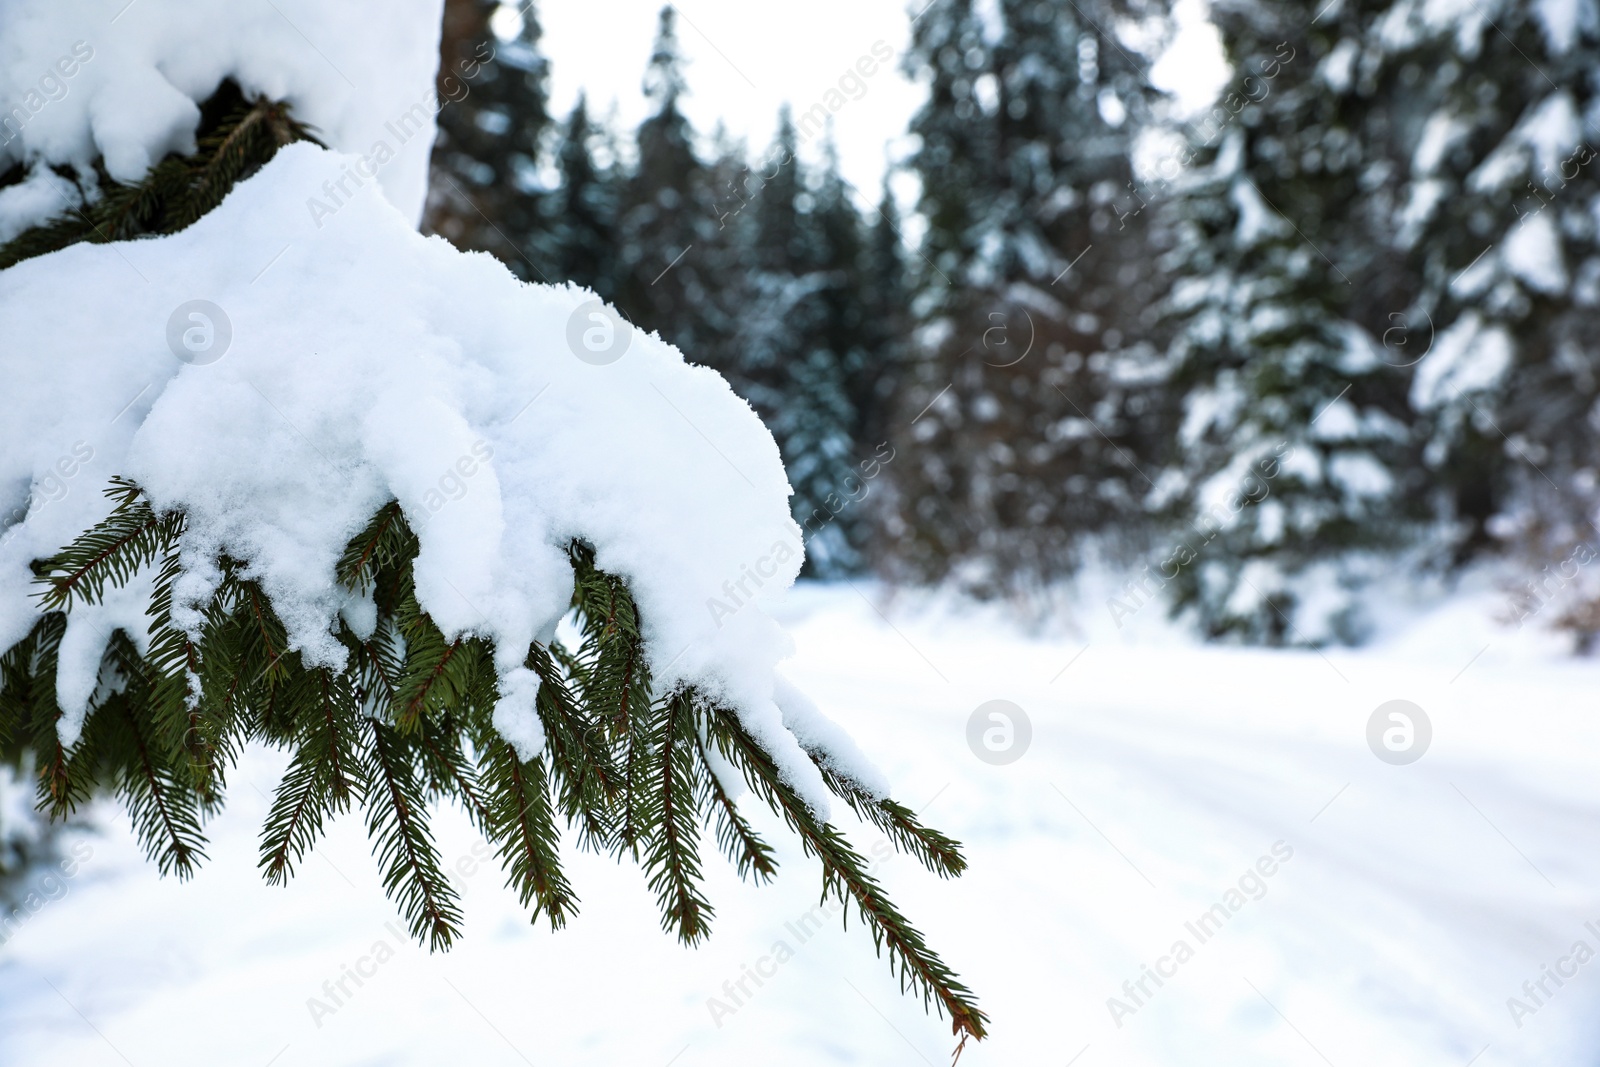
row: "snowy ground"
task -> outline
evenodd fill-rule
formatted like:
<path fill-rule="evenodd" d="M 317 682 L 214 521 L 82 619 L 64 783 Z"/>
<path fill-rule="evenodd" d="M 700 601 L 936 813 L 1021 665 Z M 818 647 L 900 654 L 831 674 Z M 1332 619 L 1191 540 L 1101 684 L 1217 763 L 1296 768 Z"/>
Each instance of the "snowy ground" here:
<path fill-rule="evenodd" d="M 890 627 L 860 590 L 802 588 L 788 610 L 800 652 L 789 673 L 876 755 L 903 799 L 967 843 L 972 871 L 944 884 L 901 857 L 878 867 L 896 898 L 982 998 L 994 1037 L 964 1052 L 962 1065 L 1058 1065 L 1571 1065 L 1600 1059 L 1600 967 L 1574 944 L 1600 949 L 1600 883 L 1600 665 L 1563 660 L 1546 641 L 1494 629 L 1489 589 L 1398 625 L 1372 650 L 1321 654 L 1197 648 L 1172 638 L 1149 608 L 1119 633 L 1102 624 L 1030 638 L 985 615 L 889 607 Z M 279 763 L 253 754 L 236 775 L 229 811 L 213 825 L 212 861 L 191 885 L 162 880 L 139 856 L 115 808 L 82 871 L 0 951 L 0 1062 L 145 1065 L 624 1064 L 634 1067 L 766 1064 L 947 1064 L 948 1027 L 899 992 L 862 930 L 830 928 L 802 943 L 785 927 L 813 906 L 817 871 L 785 843 L 779 882 L 762 890 L 741 885 L 719 857 L 707 863 L 718 913 L 711 942 L 689 952 L 662 933 L 640 874 L 587 855 L 571 862 L 585 910 L 563 934 L 530 927 L 492 869 L 463 876 L 467 938 L 449 955 L 435 958 L 397 937 L 358 819 L 344 821 L 286 891 L 265 888 L 256 874 L 254 840 Z M 1414 700 L 1432 718 L 1433 745 L 1417 764 L 1390 767 L 1366 747 L 1366 720 L 1380 702 Z M 965 723 L 980 702 L 1014 700 L 1032 717 L 1033 744 L 1017 763 L 990 767 L 967 749 Z M 733 1014 L 714 1022 L 706 1003 L 783 939 L 795 953 Z M 1276 847 L 1292 857 L 1244 884 L 1243 905 L 1204 944 L 1187 929 Z M 365 956 L 368 976 L 336 1012 L 314 1020 L 306 1002 Z M 438 820 L 445 856 L 471 858 L 472 835 L 462 818 Z M 1132 1000 L 1122 988 L 1159 964 L 1172 975 Z M 1138 1007 L 1115 1024 L 1106 1002 L 1113 996 Z M 1536 1010 L 1514 1021 L 1506 1001 L 1515 995 Z M 1182 939 L 1193 957 L 1160 963 Z"/>

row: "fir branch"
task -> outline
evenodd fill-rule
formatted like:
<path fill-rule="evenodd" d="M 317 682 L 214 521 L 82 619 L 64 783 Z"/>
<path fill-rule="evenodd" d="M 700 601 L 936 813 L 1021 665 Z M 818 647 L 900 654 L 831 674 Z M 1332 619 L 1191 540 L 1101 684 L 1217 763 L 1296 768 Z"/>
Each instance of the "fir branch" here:
<path fill-rule="evenodd" d="M 225 786 L 225 769 L 236 761 L 240 744 L 234 724 L 240 709 L 236 696 L 238 666 L 228 631 L 230 621 L 221 598 L 214 597 L 201 611 L 202 621 L 198 638 L 174 626 L 172 616 L 173 586 L 182 569 L 179 553 L 169 552 L 159 567 L 151 606 L 150 647 L 144 660 L 118 664 L 125 673 L 142 673 L 150 685 L 153 718 L 165 744 L 184 753 L 191 784 L 200 795 L 207 811 L 219 809 Z M 219 684 L 219 674 L 227 677 L 225 683 Z"/>
<path fill-rule="evenodd" d="M 364 798 L 369 788 L 359 760 L 359 721 L 353 693 L 345 676 L 323 669 L 308 674 L 319 698 L 315 711 L 302 720 L 295 755 L 277 791 L 263 831 L 259 864 L 269 885 L 287 884 L 288 877 L 321 835 L 327 819 L 349 809 L 352 800 Z"/>
<path fill-rule="evenodd" d="M 101 751 L 120 755 L 119 792 L 127 805 L 137 836 L 162 874 L 176 874 L 181 881 L 193 875 L 199 862 L 206 858 L 200 823 L 200 800 L 156 746 L 153 725 L 148 719 L 148 704 L 140 699 L 143 683 L 136 678 L 129 681 L 127 690 L 108 699 L 100 714 L 91 717 L 90 724 L 127 739 L 121 744 L 106 744 L 104 735 L 86 739 L 85 752 Z M 114 635 L 113 642 L 126 641 L 121 635 Z"/>
<path fill-rule="evenodd" d="M 240 667 L 246 673 L 256 670 L 252 684 L 264 683 L 269 689 L 285 683 L 296 665 L 288 655 L 288 639 L 286 629 L 278 618 L 265 593 L 254 581 L 238 582 L 237 619 L 240 624 Z"/>
<path fill-rule="evenodd" d="M 71 182 L 84 202 L 0 245 L 0 269 L 81 241 L 100 243 L 180 232 L 217 206 L 236 183 L 248 177 L 272 158 L 280 147 L 302 139 L 326 148 L 309 127 L 294 118 L 287 104 L 262 98 L 247 99 L 230 79 L 203 105 L 196 152 L 187 156 L 170 155 L 157 163 L 139 182 L 125 185 L 114 180 L 100 163 L 95 165 L 94 199 L 86 197 L 87 186 L 77 173 L 66 167 L 51 168 L 66 182 Z"/>
<path fill-rule="evenodd" d="M 493 826 L 493 816 L 482 788 L 477 769 L 462 748 L 462 733 L 453 719 L 436 722 L 424 718 L 420 731 L 408 740 L 413 744 L 432 797 L 451 797 L 461 802 L 469 818 L 482 833 L 488 834 Z"/>
<path fill-rule="evenodd" d="M 409 590 L 395 607 L 398 628 L 405 647 L 404 663 L 394 681 L 390 716 L 403 733 L 415 732 L 424 717 L 440 717 L 455 709 L 483 709 L 491 704 L 493 669 L 488 643 L 480 638 L 460 637 L 448 641 L 432 619 L 420 609 Z M 409 577 L 403 584 L 410 586 Z M 410 570 L 409 560 L 404 569 Z"/>
<path fill-rule="evenodd" d="M 546 734 L 547 746 L 559 788 L 562 815 L 579 826 L 580 846 L 600 849 L 616 839 L 610 808 L 624 786 L 600 727 L 594 720 L 584 715 L 547 650 L 537 644 L 531 648 L 525 664 L 539 675 L 541 684 L 536 699 L 536 709 Z"/>
<path fill-rule="evenodd" d="M 461 664 L 456 655 L 463 649 L 463 640 L 459 638 L 447 645 L 440 634 L 437 640 L 430 639 L 439 632 L 434 629 L 428 639 L 409 643 L 407 660 L 395 692 L 395 720 L 402 732 L 416 729 L 425 714 L 459 704 L 460 691 L 466 686 L 453 686 L 451 682 L 460 679 L 459 671 L 452 669 L 452 663 Z"/>
<path fill-rule="evenodd" d="M 523 763 L 509 743 L 496 739 L 488 742 L 481 779 L 486 789 L 491 812 L 489 840 L 498 846 L 497 855 L 508 876 L 507 885 L 516 888 L 523 908 L 532 905 L 532 919 L 536 922 L 541 912 L 548 916 L 552 929 L 560 929 L 577 909 L 577 898 L 559 863 L 560 835 L 555 823 L 547 771 L 541 758 Z"/>
<path fill-rule="evenodd" d="M 971 993 L 948 966 L 927 946 L 924 938 L 895 907 L 867 871 L 865 860 L 832 825 L 818 822 L 807 806 L 784 780 L 770 755 L 750 736 L 731 710 L 711 705 L 704 709 L 711 738 L 725 757 L 741 769 L 750 787 L 784 817 L 785 822 L 800 836 L 805 853 L 818 857 L 823 865 L 823 895 L 856 905 L 858 914 L 867 925 L 880 952 L 887 950 L 891 969 L 899 974 L 903 989 L 910 988 L 951 1018 L 953 1033 L 983 1039 L 988 1021 Z"/>
<path fill-rule="evenodd" d="M 311 851 L 322 831 L 330 807 L 326 802 L 326 784 L 317 762 L 303 748 L 296 753 L 277 789 L 262 832 L 259 864 L 268 885 L 286 885 L 295 868 L 306 852 Z"/>
<path fill-rule="evenodd" d="M 662 702 L 655 710 L 656 758 L 654 785 L 657 796 L 651 834 L 646 838 L 644 863 L 650 888 L 657 894 L 664 930 L 675 930 L 681 942 L 691 946 L 707 936 L 714 909 L 703 893 L 701 864 L 698 847 L 702 765 L 695 760 L 699 740 L 692 695 L 683 690 Z"/>
<path fill-rule="evenodd" d="M 369 833 L 382 867 L 385 890 L 398 902 L 409 923 L 412 936 L 428 943 L 433 951 L 448 948 L 459 934 L 461 919 L 457 896 L 444 874 L 428 826 L 422 786 L 410 763 L 404 759 L 405 743 L 393 728 L 368 718 L 369 736 L 364 755 L 363 775 L 371 784 L 366 800 Z"/>
<path fill-rule="evenodd" d="M 55 818 L 64 818 L 88 799 L 93 780 L 74 767 L 58 733 L 63 713 L 57 702 L 55 678 L 59 645 L 66 628 L 66 615 L 52 612 L 38 620 L 26 638 L 0 657 L 0 715 L 12 720 L 12 731 L 18 742 L 31 742 L 38 780 L 38 809 Z"/>
<path fill-rule="evenodd" d="M 592 548 L 580 541 L 569 544 L 569 556 L 574 572 L 573 604 L 584 639 L 581 653 L 573 658 L 577 669 L 572 673 L 588 711 L 608 725 L 613 747 L 623 749 L 620 783 L 620 817 L 616 821 L 613 848 L 619 855 L 625 851 L 638 858 L 640 844 L 650 829 L 652 779 L 648 771 L 654 744 L 651 728 L 652 683 L 646 664 L 637 608 L 624 582 L 595 568 Z"/>
<path fill-rule="evenodd" d="M 817 751 L 808 751 L 830 790 L 845 800 L 858 817 L 878 828 L 899 851 L 913 856 L 932 872 L 946 878 L 958 877 L 967 867 L 960 843 L 938 831 L 922 825 L 913 811 L 889 798 L 878 798 L 869 793 L 858 783 L 841 773 Z"/>
<path fill-rule="evenodd" d="M 120 587 L 162 553 L 170 552 L 183 532 L 184 518 L 178 511 L 162 516 L 154 511 L 133 483 L 115 478 L 105 494 L 119 501 L 109 516 L 76 539 L 61 552 L 36 566 L 40 573 L 37 580 L 47 587 L 38 594 L 42 610 L 67 610 L 75 602 L 94 603 L 101 599 L 107 582 Z"/>
<path fill-rule="evenodd" d="M 777 865 L 773 849 L 762 839 L 738 810 L 736 803 L 723 786 L 707 752 L 704 741 L 697 734 L 694 746 L 702 764 L 701 778 L 705 792 L 704 803 L 717 812 L 716 833 L 719 845 L 734 864 L 741 878 L 763 884 L 775 877 Z"/>
<path fill-rule="evenodd" d="M 363 531 L 348 544 L 335 569 L 336 579 L 352 591 L 365 592 L 373 586 L 380 571 L 394 567 L 415 557 L 418 547 L 417 540 L 405 521 L 398 501 L 391 501 L 376 513 Z"/>
<path fill-rule="evenodd" d="M 406 916 L 413 935 L 436 950 L 451 946 L 460 929 L 459 902 L 444 873 L 426 818 L 430 798 L 456 797 L 489 841 L 524 905 L 559 929 L 577 909 L 577 898 L 560 865 L 559 811 L 585 846 L 631 852 L 643 866 L 666 928 L 691 945 L 707 936 L 714 911 L 703 891 L 699 828 L 715 820 L 717 841 L 743 877 L 762 883 L 776 874 L 775 854 L 740 811 L 713 768 L 713 745 L 823 863 L 823 893 L 853 903 L 904 985 L 951 1014 L 957 1033 L 981 1037 L 986 1021 L 967 991 L 883 894 L 859 855 L 834 827 L 818 822 L 730 711 L 707 705 L 690 689 L 655 700 L 638 609 L 624 581 L 598 570 L 587 546 L 572 545 L 575 615 L 582 638 L 575 648 L 532 646 L 523 662 L 541 678 L 535 707 L 546 736 L 546 752 L 526 762 L 491 726 L 497 694 L 492 647 L 477 636 L 447 640 L 416 601 L 413 571 L 418 543 L 393 501 L 377 512 L 341 557 L 336 577 L 348 588 L 371 596 L 379 617 L 364 640 L 342 625 L 337 636 L 351 654 L 344 669 L 306 669 L 264 591 L 237 560 L 219 559 L 220 579 L 208 603 L 192 605 L 199 628 L 173 625 L 173 589 L 182 570 L 175 544 L 183 531 L 182 515 L 157 516 L 131 482 L 115 485 L 113 515 L 39 568 L 52 603 L 90 602 L 159 556 L 149 656 L 142 659 L 125 634 L 114 634 L 109 658 L 126 683 L 90 711 L 82 741 L 68 754 L 56 738 L 55 658 L 67 617 L 59 611 L 43 617 L 26 640 L 0 657 L 0 749 L 24 732 L 33 737 L 46 804 L 63 813 L 108 779 L 125 795 L 141 839 L 164 871 L 187 876 L 203 856 L 199 815 L 220 798 L 224 770 L 250 736 L 288 747 L 292 757 L 264 826 L 259 864 L 269 884 L 285 884 L 332 818 L 361 802 L 387 892 Z M 944 877 L 964 869 L 958 843 L 921 825 L 909 809 L 870 794 L 813 752 L 827 784 L 867 821 Z"/>

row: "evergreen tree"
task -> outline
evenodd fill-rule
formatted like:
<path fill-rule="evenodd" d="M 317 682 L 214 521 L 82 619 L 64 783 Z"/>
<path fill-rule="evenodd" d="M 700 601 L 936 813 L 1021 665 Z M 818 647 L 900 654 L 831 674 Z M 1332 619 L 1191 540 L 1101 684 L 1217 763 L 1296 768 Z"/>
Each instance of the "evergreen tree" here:
<path fill-rule="evenodd" d="M 1466 16 L 1459 27 L 1415 27 L 1403 74 L 1411 93 L 1428 101 L 1418 116 L 1411 190 L 1412 236 L 1422 259 L 1418 309 L 1432 315 L 1434 345 L 1416 367 L 1410 395 L 1422 421 L 1428 469 L 1446 491 L 1438 509 L 1452 521 L 1457 559 L 1491 544 L 1490 519 L 1501 518 L 1501 532 L 1532 557 L 1535 572 L 1568 556 L 1578 542 L 1600 545 L 1593 522 L 1600 495 L 1600 274 L 1600 164 L 1595 147 L 1600 131 L 1600 92 L 1593 75 L 1600 52 L 1600 11 L 1588 2 L 1571 5 L 1486 4 L 1483 21 Z"/>
<path fill-rule="evenodd" d="M 441 234 L 460 248 L 492 252 L 524 280 L 552 280 L 543 199 L 547 195 L 538 176 L 542 142 L 551 123 L 547 111 L 548 64 L 537 48 L 542 32 L 532 3 L 504 9 L 498 0 L 449 0 L 446 6 L 437 89 L 439 95 L 438 134 L 434 149 L 425 231 Z M 499 10 L 518 13 L 521 28 L 513 39 L 500 40 L 491 29 L 491 20 Z"/>
<path fill-rule="evenodd" d="M 852 377 L 851 398 L 856 415 L 855 437 L 859 449 L 874 449 L 888 438 L 893 399 L 899 387 L 906 357 L 907 339 L 911 327 L 909 278 L 898 210 L 886 174 L 877 207 L 862 246 L 857 275 L 862 313 L 861 334 L 866 357 L 860 373 Z"/>
<path fill-rule="evenodd" d="M 605 143 L 604 131 L 596 130 L 589 119 L 585 96 L 581 93 L 564 126 L 562 138 L 555 157 L 562 179 L 550 228 L 557 277 L 594 289 L 603 299 L 614 299 L 616 290 L 617 160 Z M 595 151 L 597 141 L 605 152 L 605 163 L 597 163 Z"/>
<path fill-rule="evenodd" d="M 1400 66 L 1368 51 L 1379 4 L 1338 4 L 1318 19 L 1316 6 L 1270 7 L 1241 1 L 1219 3 L 1213 13 L 1236 73 L 1216 107 L 1189 130 L 1192 171 L 1180 178 L 1170 206 L 1178 244 L 1171 256 L 1174 383 L 1185 404 L 1171 468 L 1163 482 L 1180 522 L 1178 548 L 1160 561 L 1157 583 L 1172 582 L 1178 606 L 1194 609 L 1204 632 L 1295 644 L 1361 636 L 1351 591 L 1384 567 L 1377 553 L 1401 550 L 1415 537 L 1419 481 L 1405 397 L 1403 316 L 1416 297 L 1415 273 L 1394 237 L 1405 170 L 1397 162 L 1419 131 L 1403 104 Z"/>
<path fill-rule="evenodd" d="M 732 329 L 726 293 L 717 287 L 720 280 L 709 272 L 707 250 L 719 237 L 716 197 L 706 168 L 696 152 L 692 127 L 678 104 L 687 89 L 672 7 L 663 7 L 643 86 L 646 97 L 655 104 L 655 111 L 637 130 L 636 168 L 623 189 L 619 231 L 618 308 L 631 320 L 714 367 Z"/>
<path fill-rule="evenodd" d="M 905 316 L 892 302 L 902 298 L 897 234 L 887 234 L 894 243 L 887 249 L 870 247 L 871 237 L 852 198 L 853 188 L 843 177 L 831 132 L 824 144 L 824 165 L 812 183 L 810 197 L 819 250 L 817 269 L 822 272 L 820 332 L 815 350 L 823 354 L 817 362 L 838 384 L 840 421 L 830 425 L 819 419 L 814 433 L 819 441 L 836 440 L 843 445 L 843 454 L 832 458 L 832 499 L 842 506 L 832 507 L 831 538 L 821 545 L 828 555 L 818 559 L 817 570 L 822 574 L 861 569 L 867 547 L 870 512 L 859 505 L 870 490 L 864 477 L 881 461 L 880 446 L 888 444 L 885 436 L 870 437 L 871 430 L 881 428 L 884 391 L 891 383 L 893 338 L 886 331 L 905 327 Z M 878 280 L 869 273 L 875 265 L 884 268 L 885 276 Z M 885 316 L 884 321 L 872 322 L 875 311 Z"/>
<path fill-rule="evenodd" d="M 929 226 L 915 301 L 921 347 L 898 416 L 916 444 L 916 458 L 897 466 L 896 550 L 921 577 L 937 577 L 957 568 L 981 591 L 1059 576 L 1076 565 L 1084 537 L 1117 526 L 1134 528 L 1150 486 L 1142 469 L 1160 442 L 1157 351 L 1142 341 L 1158 288 L 1148 252 L 1147 219 L 1132 200 L 1131 144 L 1144 108 L 1144 64 L 1105 30 L 1115 24 L 1110 5 L 1031 0 L 1002 2 L 988 30 L 966 0 L 939 0 L 917 21 L 910 68 L 929 83 L 929 99 L 912 124 L 922 144 L 912 162 L 922 181 L 921 211 Z"/>
<path fill-rule="evenodd" d="M 857 463 L 859 448 L 852 378 L 862 373 L 869 358 L 862 346 L 864 322 L 858 276 L 862 239 L 860 218 L 849 202 L 831 150 L 824 172 L 811 177 L 798 158 L 798 138 L 788 108 L 784 107 L 760 186 L 753 191 L 749 222 L 750 248 L 749 298 L 736 349 L 740 357 L 733 373 L 779 442 L 794 491 L 792 508 L 808 539 L 807 563 L 813 574 L 839 574 L 860 566 L 860 544 L 855 532 L 862 517 L 852 506 L 862 493 Z"/>

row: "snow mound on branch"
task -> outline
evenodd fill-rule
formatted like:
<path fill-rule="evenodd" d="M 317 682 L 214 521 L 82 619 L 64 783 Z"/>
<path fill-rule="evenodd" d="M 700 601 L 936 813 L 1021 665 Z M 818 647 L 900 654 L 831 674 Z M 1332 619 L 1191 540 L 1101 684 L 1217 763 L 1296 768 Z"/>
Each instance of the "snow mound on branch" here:
<path fill-rule="evenodd" d="M 579 537 L 595 546 L 597 566 L 628 579 L 644 616 L 650 663 L 661 686 L 691 682 L 734 708 L 810 804 L 826 812 L 825 785 L 794 737 L 830 747 L 835 763 L 878 788 L 877 774 L 774 671 L 791 642 L 760 605 L 792 584 L 802 559 L 778 448 L 755 414 L 714 371 L 692 365 L 659 338 L 635 332 L 584 289 L 521 284 L 494 259 L 416 234 L 407 218 L 367 184 L 334 206 L 326 186 L 361 168 L 359 159 L 293 144 L 190 229 L 165 238 L 68 248 L 0 272 L 0 377 L 0 524 L 26 513 L 0 535 L 0 649 L 12 646 L 34 623 L 28 561 L 51 554 L 108 512 L 100 490 L 115 473 L 135 479 L 159 508 L 182 508 L 189 517 L 176 600 L 195 606 L 214 592 L 218 554 L 248 560 L 308 664 L 342 665 L 345 651 L 330 633 L 341 616 L 359 633 L 373 611 L 338 586 L 333 571 L 344 546 L 389 499 L 398 500 L 421 542 L 415 570 L 419 602 L 448 635 L 477 634 L 495 641 L 502 694 L 495 725 L 529 755 L 544 741 L 532 706 L 538 680 L 521 665 L 530 641 L 549 641 L 572 596 L 566 544 Z M 127 625 L 125 605 L 109 604 L 105 614 L 71 612 L 68 626 L 90 628 L 60 689 L 82 705 L 110 630 Z M 627 341 L 613 362 L 600 362 L 586 342 Z"/>
<path fill-rule="evenodd" d="M 72 0 L 0 0 L 0 173 L 19 161 L 28 164 L 31 177 L 50 186 L 48 197 L 35 184 L 19 195 L 0 190 L 0 240 L 77 204 L 78 193 L 69 183 L 50 174 L 48 164 L 65 164 L 88 176 L 99 159 L 118 182 L 135 182 L 169 151 L 193 151 L 199 106 L 229 76 L 247 92 L 285 101 L 335 149 L 368 154 L 382 141 L 396 157 L 379 174 L 385 195 L 414 224 L 420 219 L 439 100 L 434 90 L 443 0 Z"/>

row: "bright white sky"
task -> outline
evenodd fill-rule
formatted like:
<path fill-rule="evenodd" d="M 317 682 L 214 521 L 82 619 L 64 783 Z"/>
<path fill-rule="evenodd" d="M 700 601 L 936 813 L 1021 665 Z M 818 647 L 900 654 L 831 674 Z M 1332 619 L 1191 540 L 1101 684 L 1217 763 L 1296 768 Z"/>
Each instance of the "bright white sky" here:
<path fill-rule="evenodd" d="M 682 0 L 678 4 L 680 41 L 689 61 L 686 71 L 690 92 L 683 106 L 698 130 L 708 134 L 719 121 L 759 151 L 771 141 L 777 108 L 787 100 L 801 113 L 815 103 L 880 40 L 894 50 L 896 58 L 867 80 L 866 94 L 847 103 L 833 119 L 845 177 L 874 199 L 887 162 L 903 159 L 909 149 L 903 132 L 922 98 L 922 89 L 902 75 L 898 61 L 909 41 L 911 17 L 927 0 L 912 0 L 916 7 L 903 6 L 900 0 L 809 0 L 805 3 L 778 3 L 768 0 Z M 662 0 L 585 0 L 581 3 L 542 3 L 537 10 L 544 30 L 543 49 L 552 61 L 552 114 L 564 117 L 580 88 L 587 91 L 592 111 L 603 114 L 614 102 L 621 129 L 631 130 L 647 113 L 640 86 Z M 1179 94 L 1185 109 L 1202 107 L 1214 98 L 1225 75 L 1212 27 L 1204 21 L 1203 0 L 1178 0 L 1180 33 L 1157 72 L 1157 82 Z"/>

